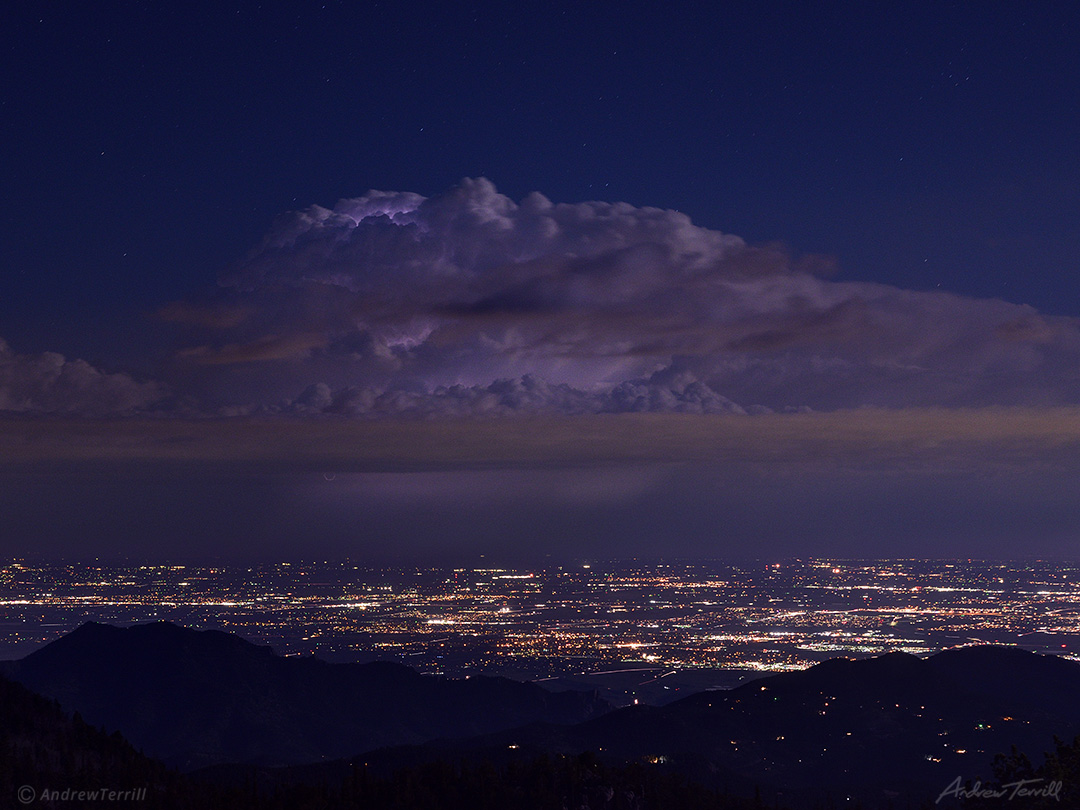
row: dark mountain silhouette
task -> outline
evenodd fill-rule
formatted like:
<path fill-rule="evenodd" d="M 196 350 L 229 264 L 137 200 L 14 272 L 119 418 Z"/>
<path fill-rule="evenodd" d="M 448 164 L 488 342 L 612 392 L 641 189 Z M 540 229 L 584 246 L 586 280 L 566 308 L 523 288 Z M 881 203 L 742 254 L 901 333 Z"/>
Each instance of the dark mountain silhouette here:
<path fill-rule="evenodd" d="M 193 631 L 161 623 L 122 629 L 92 623 L 8 667 L 14 677 L 109 730 L 120 729 L 148 753 L 188 767 L 213 763 L 249 763 L 242 767 L 222 765 L 200 772 L 199 783 L 217 790 L 262 784 L 282 796 L 319 785 L 356 785 L 359 772 L 372 790 L 382 790 L 405 772 L 412 779 L 449 779 L 456 767 L 461 774 L 499 773 L 507 790 L 519 790 L 523 775 L 546 755 L 555 774 L 584 752 L 597 752 L 614 780 L 641 780 L 641 771 L 689 780 L 721 795 L 761 796 L 766 806 L 913 807 L 932 801 L 956 780 L 989 782 L 995 755 L 1016 747 L 1037 758 L 1055 739 L 1080 735 L 1080 663 L 1009 648 L 986 646 L 955 649 L 924 659 L 900 653 L 862 660 L 834 659 L 804 671 L 768 676 L 728 691 L 703 692 L 661 707 L 637 706 L 616 710 L 582 693 L 547 693 L 538 686 L 494 678 L 453 680 L 426 677 L 398 664 L 330 664 L 310 658 L 283 658 L 225 633 Z"/>
<path fill-rule="evenodd" d="M 738 794 L 757 787 L 766 800 L 800 806 L 861 801 L 864 807 L 905 806 L 936 798 L 957 777 L 987 780 L 994 756 L 1015 746 L 1037 753 L 1049 747 L 1055 735 L 1068 739 L 1080 732 L 1080 664 L 1011 648 L 987 646 L 946 651 L 924 660 L 901 652 L 863 660 L 833 659 L 804 671 L 769 676 L 732 690 L 700 693 L 663 707 L 632 706 L 569 728 L 541 724 L 480 737 L 465 747 L 459 741 L 377 752 L 364 758 L 385 768 L 471 750 L 475 756 L 595 751 L 612 760 L 653 762 L 677 769 L 703 783 Z"/>
<path fill-rule="evenodd" d="M 0 677 L 0 807 L 39 803 L 44 806 L 54 806 L 43 791 L 88 790 L 103 788 L 133 792 L 126 798 L 148 808 L 168 806 L 162 798 L 174 796 L 179 779 L 161 764 L 143 756 L 119 735 L 111 735 L 89 725 L 79 717 L 66 714 L 55 701 L 47 699 L 4 677 Z M 205 792 L 194 785 L 189 793 L 196 797 Z M 75 807 L 77 802 L 69 799 L 65 804 Z"/>
<path fill-rule="evenodd" d="M 354 768 L 323 774 L 329 778 L 313 781 L 279 779 L 273 784 L 258 785 L 246 778 L 217 783 L 168 770 L 163 764 L 142 755 L 118 733 L 108 734 L 63 711 L 57 702 L 35 694 L 21 685 L 0 676 L 0 807 L 84 807 L 129 804 L 150 810 L 372 810 L 462 810 L 502 810 L 555 810 L 566 807 L 612 810 L 754 810 L 752 802 L 724 796 L 674 774 L 662 774 L 638 765 L 610 766 L 587 754 L 574 757 L 542 757 L 496 766 L 491 763 L 430 762 L 382 775 Z M 244 766 L 219 766 L 247 776 Z"/>
<path fill-rule="evenodd" d="M 89 723 L 118 731 L 148 754 L 184 770 L 227 761 L 276 765 L 338 758 L 382 746 L 421 742 L 440 737 L 466 737 L 535 722 L 572 723 L 599 715 L 611 707 L 592 695 L 576 692 L 552 693 L 536 685 L 485 676 L 456 680 L 424 676 L 395 663 L 331 664 L 312 658 L 279 657 L 270 650 L 218 631 L 196 631 L 162 622 L 125 628 L 89 623 L 6 668 L 10 677 L 39 693 L 56 699 L 66 710 L 79 712 Z"/>

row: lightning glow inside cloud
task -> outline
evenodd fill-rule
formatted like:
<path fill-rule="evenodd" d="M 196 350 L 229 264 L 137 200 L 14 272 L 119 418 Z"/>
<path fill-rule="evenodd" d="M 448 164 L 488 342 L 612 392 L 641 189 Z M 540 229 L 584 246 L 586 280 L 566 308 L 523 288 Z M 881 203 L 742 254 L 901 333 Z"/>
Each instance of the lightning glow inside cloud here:
<path fill-rule="evenodd" d="M 830 264 L 819 256 L 794 260 L 778 249 L 753 247 L 735 236 L 697 226 L 684 213 L 619 203 L 554 204 L 536 192 L 515 203 L 481 178 L 467 181 L 437 197 L 373 191 L 329 209 L 316 206 L 283 217 L 260 244 L 221 280 L 234 310 L 187 311 L 190 323 L 222 323 L 202 330 L 204 341 L 184 348 L 177 360 L 241 406 L 247 379 L 259 391 L 250 402 L 299 414 L 329 413 L 374 417 L 408 414 L 426 416 L 506 413 L 717 412 L 922 406 L 1059 405 L 1080 401 L 1080 321 L 1047 317 L 1025 305 L 826 278 L 809 271 Z"/>
<path fill-rule="evenodd" d="M 534 192 L 517 203 L 480 178 L 433 197 L 381 191 L 284 215 L 250 253 L 222 276 L 219 293 L 210 303 L 174 302 L 160 309 L 156 328 L 173 330 L 181 343 L 155 382 L 143 382 L 56 355 L 21 356 L 0 344 L 0 410 L 101 415 L 180 409 L 184 415 L 281 415 L 373 419 L 646 413 L 737 414 L 865 408 L 1045 407 L 1080 404 L 1080 319 L 1044 316 L 1031 307 L 1002 301 L 836 280 L 825 257 L 792 258 L 777 248 L 751 246 L 738 237 L 697 226 L 683 212 L 605 202 L 557 204 Z"/>

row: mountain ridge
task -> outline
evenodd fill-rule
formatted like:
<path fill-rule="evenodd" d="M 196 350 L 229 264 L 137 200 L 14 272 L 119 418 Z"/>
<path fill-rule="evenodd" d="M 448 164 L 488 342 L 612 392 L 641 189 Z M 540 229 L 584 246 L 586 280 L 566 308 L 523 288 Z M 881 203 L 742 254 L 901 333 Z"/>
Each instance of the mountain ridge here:
<path fill-rule="evenodd" d="M 284 657 L 225 632 L 178 627 L 166 621 L 126 627 L 89 623 L 4 668 L 9 677 L 83 715 L 87 721 L 121 733 L 152 756 L 185 770 L 223 762 L 248 762 L 265 765 L 296 764 L 346 756 L 385 745 L 417 743 L 440 737 L 471 736 L 542 719 L 557 723 L 576 722 L 611 709 L 607 703 L 585 693 L 552 693 L 536 685 L 489 677 L 456 680 L 426 676 L 398 663 L 340 664 L 309 657 Z"/>
<path fill-rule="evenodd" d="M 769 799 L 798 806 L 859 801 L 866 807 L 888 806 L 891 797 L 906 796 L 931 801 L 958 776 L 971 782 L 988 779 L 995 754 L 1007 754 L 1013 745 L 1034 754 L 1050 746 L 1055 736 L 1070 739 L 1080 733 L 1080 663 L 1011 648 L 982 645 L 975 651 L 947 650 L 925 659 L 899 652 L 866 659 L 834 658 L 803 671 L 778 673 L 729 690 L 697 693 L 661 707 L 629 706 L 570 727 L 539 724 L 478 737 L 467 744 L 446 742 L 368 755 L 366 759 L 389 769 L 398 760 L 413 762 L 450 755 L 505 756 L 507 751 L 569 755 L 595 750 L 612 760 L 663 763 L 715 788 L 744 796 L 751 786 L 769 786 Z"/>
<path fill-rule="evenodd" d="M 806 808 L 816 803 L 859 801 L 866 807 L 885 807 L 897 796 L 930 801 L 957 778 L 987 781 L 994 756 L 1016 747 L 1034 753 L 1080 733 L 1080 663 L 1008 647 L 981 645 L 946 650 L 925 658 L 899 652 L 863 659 L 834 658 L 805 670 L 773 674 L 728 690 L 703 691 L 662 706 L 639 705 L 616 709 L 584 693 L 549 693 L 537 685 L 486 677 L 455 680 L 422 675 L 397 663 L 333 664 L 314 658 L 284 658 L 225 632 L 194 630 L 162 622 L 125 628 L 90 624 L 6 667 L 12 676 L 109 730 L 118 729 L 149 754 L 205 775 L 213 782 L 245 780 L 258 771 L 268 784 L 331 782 L 367 766 L 383 774 L 432 762 L 466 761 L 520 762 L 531 756 L 575 757 L 593 751 L 613 765 L 642 763 L 680 774 L 723 793 L 746 796 L 765 785 L 765 801 Z"/>

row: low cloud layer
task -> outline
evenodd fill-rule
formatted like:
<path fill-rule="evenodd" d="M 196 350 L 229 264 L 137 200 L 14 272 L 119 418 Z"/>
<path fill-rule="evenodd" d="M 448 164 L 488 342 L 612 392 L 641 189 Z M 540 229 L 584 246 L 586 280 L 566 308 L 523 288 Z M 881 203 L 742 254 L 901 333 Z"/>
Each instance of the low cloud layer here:
<path fill-rule="evenodd" d="M 107 374 L 80 359 L 69 360 L 57 353 L 49 352 L 33 355 L 17 355 L 4 341 L 0 339 L 0 412 L 37 414 L 48 413 L 88 416 L 106 416 L 132 414 L 146 410 L 166 397 L 166 390 L 155 382 L 139 382 L 124 373 Z"/>
<path fill-rule="evenodd" d="M 390 559 L 449 563 L 539 560 L 632 556 L 761 559 L 788 555 L 1018 558 L 1026 556 L 1069 559 L 1076 557 L 1076 492 L 1080 482 L 1080 407 L 1011 409 L 874 410 L 753 416 L 653 414 L 456 420 L 303 418 L 223 419 L 0 419 L 0 548 L 10 555 L 59 554 L 76 558 L 108 553 L 169 559 L 309 559 L 326 555 L 379 562 Z"/>
<path fill-rule="evenodd" d="M 937 473 L 945 470 L 1024 471 L 1080 470 L 1080 407 L 1060 408 L 862 410 L 831 413 L 767 414 L 751 418 L 737 415 L 629 414 L 578 417 L 540 416 L 515 420 L 342 420 L 330 418 L 133 419 L 129 420 L 0 420 L 0 458 L 9 466 L 91 463 L 190 465 L 195 470 L 218 466 L 314 472 L 412 472 L 474 469 L 612 467 L 633 463 L 714 463 L 730 469 L 761 469 L 773 477 L 836 469 Z"/>
<path fill-rule="evenodd" d="M 1080 402 L 1080 321 L 1047 317 L 1025 305 L 833 279 L 827 257 L 791 258 L 779 249 L 752 247 L 739 238 L 697 226 L 683 213 L 618 203 L 553 204 L 537 192 L 516 203 L 479 178 L 436 197 L 376 190 L 328 209 L 317 206 L 282 217 L 260 245 L 222 279 L 223 297 L 211 306 L 172 305 L 162 317 L 188 329 L 189 342 L 175 357 L 185 378 L 200 381 L 201 394 L 233 406 L 252 404 L 299 413 L 330 412 L 355 415 L 530 412 L 691 411 L 699 412 L 918 406 L 1057 405 Z"/>

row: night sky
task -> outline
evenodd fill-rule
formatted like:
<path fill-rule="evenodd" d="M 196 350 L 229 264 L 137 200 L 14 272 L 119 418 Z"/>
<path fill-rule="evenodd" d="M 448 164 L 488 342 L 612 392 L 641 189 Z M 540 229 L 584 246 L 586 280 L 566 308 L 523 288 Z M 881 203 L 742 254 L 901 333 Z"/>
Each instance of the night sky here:
<path fill-rule="evenodd" d="M 429 561 L 520 561 L 637 556 L 772 558 L 796 555 L 1076 558 L 1080 550 L 1080 88 L 1080 13 L 1073 4 L 869 3 L 597 4 L 456 4 L 18 4 L 0 13 L 0 553 L 19 556 L 275 557 Z"/>

